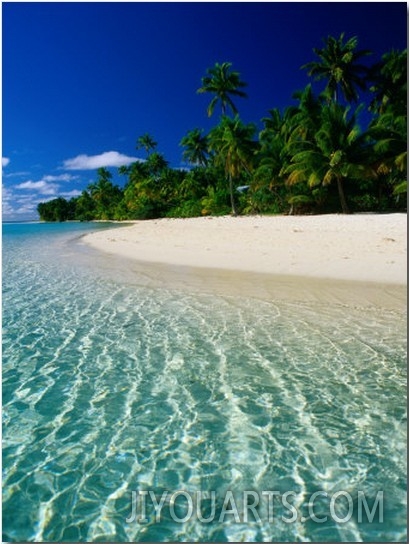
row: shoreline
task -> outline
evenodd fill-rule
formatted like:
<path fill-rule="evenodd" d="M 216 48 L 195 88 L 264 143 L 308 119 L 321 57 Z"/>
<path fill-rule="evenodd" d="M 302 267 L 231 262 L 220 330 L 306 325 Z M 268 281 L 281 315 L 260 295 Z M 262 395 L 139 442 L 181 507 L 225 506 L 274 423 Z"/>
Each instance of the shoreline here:
<path fill-rule="evenodd" d="M 115 257 L 107 253 L 105 254 L 88 246 L 86 250 L 92 250 L 94 263 L 96 258 L 103 276 L 127 285 L 151 289 L 165 289 L 207 296 L 237 297 L 252 298 L 269 302 L 273 302 L 340 305 L 363 310 L 379 308 L 406 313 L 407 289 L 405 285 L 347 280 L 278 275 L 247 271 L 196 267 L 134 260 L 123 256 Z"/>
<path fill-rule="evenodd" d="M 138 261 L 204 268 L 212 268 L 271 274 L 275 275 L 376 282 L 406 285 L 406 214 L 390 214 L 380 215 L 364 214 L 347 216 L 331 214 L 318 216 L 250 216 L 234 217 L 228 216 L 179 219 L 163 219 L 129 222 L 119 229 L 109 229 L 86 235 L 83 239 L 85 243 L 98 250 Z"/>
<path fill-rule="evenodd" d="M 356 306 L 374 305 L 383 307 L 404 309 L 406 304 L 406 214 L 389 214 L 381 215 L 363 214 L 350 216 L 334 215 L 312 216 L 272 216 L 214 217 L 179 219 L 163 219 L 129 222 L 120 228 L 108 229 L 85 235 L 80 242 L 105 258 L 106 263 L 133 284 L 135 278 L 145 286 L 171 287 L 236 296 L 243 294 L 265 299 L 278 299 L 343 303 Z"/>

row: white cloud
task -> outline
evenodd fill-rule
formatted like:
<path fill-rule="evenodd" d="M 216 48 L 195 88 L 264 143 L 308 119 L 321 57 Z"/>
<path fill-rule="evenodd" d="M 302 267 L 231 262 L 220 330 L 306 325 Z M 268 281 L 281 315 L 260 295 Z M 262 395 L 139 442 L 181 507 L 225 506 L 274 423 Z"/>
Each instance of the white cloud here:
<path fill-rule="evenodd" d="M 67 191 L 61 191 L 62 186 L 58 183 L 53 182 L 64 182 L 78 179 L 78 177 L 70 174 L 63 174 L 59 175 L 44 175 L 39 181 L 27 180 L 21 183 L 8 186 L 2 185 L 2 217 L 8 220 L 33 219 L 38 216 L 36 209 L 39 202 L 46 202 L 60 196 L 67 198 L 78 196 L 82 193 L 78 189 L 70 189 L 69 187 Z"/>
<path fill-rule="evenodd" d="M 26 171 L 19 171 L 19 172 L 3 173 L 3 177 L 5 178 L 20 177 L 30 175 L 30 172 Z"/>
<path fill-rule="evenodd" d="M 13 186 L 17 189 L 26 190 L 33 190 L 38 192 L 43 195 L 55 195 L 57 192 L 59 186 L 56 184 L 50 183 L 44 180 L 37 181 L 32 181 L 30 180 Z"/>
<path fill-rule="evenodd" d="M 2 188 L 2 216 L 6 219 L 35 218 L 36 214 L 36 207 L 38 203 L 48 197 L 38 198 L 38 194 L 15 194 L 12 188 L 7 187 L 3 185 Z"/>
<path fill-rule="evenodd" d="M 78 190 L 73 190 L 69 191 L 60 193 L 60 195 L 66 198 L 69 198 L 79 196 L 83 193 L 82 192 Z"/>
<path fill-rule="evenodd" d="M 36 207 L 38 203 L 47 201 L 60 196 L 67 198 L 81 195 L 81 191 L 74 189 L 70 189 L 67 191 L 61 191 L 61 186 L 58 182 L 67 182 L 77 180 L 78 176 L 66 173 L 58 175 L 45 175 L 38 181 L 29 180 L 7 187 L 3 185 L 2 192 L 2 210 L 3 216 L 9 218 L 25 216 L 31 215 L 33 218 L 36 214 Z"/>
<path fill-rule="evenodd" d="M 59 175 L 47 175 L 43 176 L 42 181 L 48 182 L 63 181 L 72 181 L 78 179 L 78 176 L 76 176 L 69 174 L 61 174 Z"/>
<path fill-rule="evenodd" d="M 127 165 L 134 162 L 141 162 L 141 159 L 124 155 L 115 151 L 108 151 L 110 152 L 105 152 L 99 155 L 90 156 L 83 154 L 73 158 L 65 160 L 63 164 L 64 168 L 68 170 L 91 170 L 103 167 L 118 167 Z"/>
<path fill-rule="evenodd" d="M 10 163 L 10 159 L 6 157 L 2 157 L 2 167 L 6 166 Z"/>
<path fill-rule="evenodd" d="M 4 185 L 3 185 L 1 189 L 1 198 L 3 205 L 3 214 L 5 207 L 8 211 L 9 207 L 11 210 L 11 205 L 10 203 L 13 197 L 13 193 L 12 192 L 9 188 Z"/>

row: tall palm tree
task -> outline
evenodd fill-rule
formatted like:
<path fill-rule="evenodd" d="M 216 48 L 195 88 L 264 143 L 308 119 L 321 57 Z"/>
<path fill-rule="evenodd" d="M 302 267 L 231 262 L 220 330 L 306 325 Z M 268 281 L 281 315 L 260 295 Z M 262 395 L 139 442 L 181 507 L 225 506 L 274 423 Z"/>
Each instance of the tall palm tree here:
<path fill-rule="evenodd" d="M 400 172 L 406 172 L 407 164 L 407 121 L 406 116 L 395 116 L 391 113 L 383 113 L 369 129 L 369 134 L 375 138 L 376 142 L 374 146 L 375 153 L 380 153 L 385 163 L 393 163 Z"/>
<path fill-rule="evenodd" d="M 153 152 L 155 153 L 150 154 L 145 163 L 151 175 L 156 179 L 160 176 L 160 174 L 168 167 L 168 162 L 162 154 L 157 152 Z"/>
<path fill-rule="evenodd" d="M 259 136 L 261 147 L 258 155 L 259 163 L 252 182 L 252 192 L 255 198 L 263 199 L 263 204 L 282 208 L 285 196 L 292 199 L 299 196 L 301 190 L 304 201 L 308 198 L 304 193 L 310 193 L 306 183 L 300 184 L 293 188 L 285 187 L 286 175 L 286 169 L 289 165 L 294 154 L 293 147 L 295 143 L 298 149 L 300 140 L 304 141 L 314 137 L 321 125 L 322 98 L 313 96 L 310 84 L 304 90 L 295 92 L 293 97 L 299 99 L 299 105 L 287 107 L 282 113 L 278 108 L 269 111 L 270 116 L 263 119 L 264 127 Z M 295 188 L 296 195 L 292 194 Z M 309 200 L 314 200 L 310 195 Z"/>
<path fill-rule="evenodd" d="M 111 182 L 112 174 L 105 168 L 99 168 L 97 171 L 98 177 L 97 181 L 88 185 L 88 189 L 93 200 L 96 206 L 97 218 L 100 219 L 112 219 L 114 214 L 114 209 L 122 197 L 122 190 Z"/>
<path fill-rule="evenodd" d="M 307 139 L 314 135 L 321 126 L 321 117 L 324 100 L 324 96 L 320 95 L 318 97 L 314 95 L 310 83 L 302 90 L 296 91 L 292 97 L 298 99 L 299 103 L 292 116 L 292 138 L 297 138 Z"/>
<path fill-rule="evenodd" d="M 234 189 L 233 182 L 239 179 L 242 172 L 251 172 L 256 143 L 253 139 L 256 130 L 253 124 L 244 125 L 237 115 L 232 119 L 224 115 L 219 125 L 213 129 L 209 135 L 210 149 L 215 152 L 215 165 L 223 165 L 229 184 L 229 188 L 232 211 L 233 215 L 237 215 L 237 209 L 234 196 Z"/>
<path fill-rule="evenodd" d="M 405 115 L 395 115 L 389 111 L 381 114 L 369 128 L 368 133 L 375 140 L 373 148 L 374 150 L 373 158 L 375 165 L 375 170 L 378 175 L 385 177 L 393 188 L 393 192 L 396 196 L 407 192 L 407 119 Z"/>
<path fill-rule="evenodd" d="M 335 182 L 337 186 L 340 202 L 343 213 L 350 213 L 345 194 L 344 187 L 344 181 L 357 179 L 368 176 L 372 171 L 368 165 L 369 148 L 366 144 L 367 135 L 361 133 L 356 123 L 356 113 L 348 117 L 349 109 L 338 104 L 332 103 L 323 108 L 321 127 L 312 139 L 293 142 L 293 149 L 294 153 L 290 164 L 284 171 L 288 174 L 287 183 L 290 185 L 304 181 L 312 188 L 320 185 L 325 186 Z"/>
<path fill-rule="evenodd" d="M 297 108 L 291 106 L 287 107 L 282 113 L 277 107 L 268 111 L 269 117 L 262 118 L 262 122 L 264 123 L 264 128 L 260 133 L 260 142 L 264 144 L 271 140 L 279 136 L 285 139 L 290 134 L 293 124 L 292 119 L 297 112 Z"/>
<path fill-rule="evenodd" d="M 321 49 L 314 48 L 313 51 L 321 60 L 310 62 L 301 67 L 308 70 L 308 75 L 313 77 L 317 80 L 327 80 L 326 91 L 335 103 L 338 99 L 338 91 L 341 90 L 347 102 L 356 102 L 358 99 L 358 93 L 357 88 L 364 90 L 366 86 L 365 77 L 368 71 L 366 67 L 358 62 L 363 57 L 372 53 L 368 50 L 356 51 L 358 43 L 357 37 L 353 37 L 344 43 L 344 33 L 342 33 L 338 39 L 329 35 L 324 41 L 325 47 Z"/>
<path fill-rule="evenodd" d="M 199 93 L 210 93 L 215 95 L 208 106 L 207 112 L 209 117 L 213 114 L 216 104 L 220 101 L 223 116 L 226 115 L 226 110 L 228 106 L 235 115 L 238 111 L 230 96 L 247 97 L 246 93 L 240 89 L 245 87 L 247 84 L 240 80 L 240 73 L 231 70 L 232 63 L 226 62 L 221 64 L 217 63 L 211 68 L 207 69 L 207 75 L 202 78 L 202 86 L 196 91 Z"/>
<path fill-rule="evenodd" d="M 188 132 L 187 135 L 182 138 L 180 145 L 184 147 L 183 158 L 193 165 L 204 166 L 208 164 L 208 138 L 203 134 L 203 130 L 197 128 Z"/>
<path fill-rule="evenodd" d="M 407 50 L 400 51 L 392 50 L 383 55 L 381 62 L 374 65 L 370 70 L 368 76 L 368 80 L 373 83 L 369 90 L 375 95 L 370 105 L 370 110 L 378 114 L 382 114 L 391 109 L 395 115 L 406 115 L 407 109 Z"/>
<path fill-rule="evenodd" d="M 264 127 L 261 131 L 259 135 L 260 148 L 257 155 L 258 165 L 252 183 L 253 192 L 262 191 L 268 196 L 273 196 L 273 190 L 277 195 L 277 189 L 284 186 L 284 179 L 281 173 L 283 166 L 288 164 L 289 158 L 287 151 L 287 143 L 291 135 L 293 128 L 293 119 L 297 110 L 293 107 L 287 107 L 283 113 L 278 109 L 269 110 L 269 117 L 263 118 Z"/>
<path fill-rule="evenodd" d="M 152 137 L 149 133 L 144 133 L 146 134 L 140 136 L 137 140 L 136 149 L 141 149 L 142 147 L 146 151 L 148 158 L 150 154 L 157 146 L 157 143 Z"/>
<path fill-rule="evenodd" d="M 373 84 L 370 90 L 375 94 L 370 106 L 370 110 L 375 112 L 376 116 L 370 126 L 369 133 L 374 139 L 374 156 L 375 170 L 380 179 L 386 181 L 386 189 L 392 188 L 394 196 L 402 195 L 407 192 L 407 50 L 399 51 L 392 50 L 384 55 L 381 62 L 374 66 L 368 78 Z"/>

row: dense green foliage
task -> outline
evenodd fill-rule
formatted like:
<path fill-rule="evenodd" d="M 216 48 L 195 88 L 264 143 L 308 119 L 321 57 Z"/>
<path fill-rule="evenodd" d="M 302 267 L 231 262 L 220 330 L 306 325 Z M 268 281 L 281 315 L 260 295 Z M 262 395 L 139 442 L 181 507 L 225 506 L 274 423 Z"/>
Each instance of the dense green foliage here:
<path fill-rule="evenodd" d="M 283 110 L 272 109 L 262 121 L 263 126 L 257 137 L 255 124 L 244 124 L 231 97 L 247 97 L 241 89 L 247 84 L 240 80 L 240 73 L 231 71 L 231 63 L 217 64 L 208 70 L 198 91 L 213 94 L 208 110 L 210 116 L 219 103 L 222 114 L 218 123 L 207 135 L 199 128 L 192 129 L 181 140 L 184 160 L 189 161 L 190 167 L 182 170 L 170 168 L 166 158 L 156 150 L 157 144 L 149 134 L 139 136 L 136 147 L 145 149 L 147 158 L 118 170 L 126 178 L 123 189 L 113 184 L 111 173 L 103 167 L 97 171 L 97 180 L 79 195 L 68 201 L 61 197 L 38 205 L 39 218 L 47 221 L 148 219 L 162 217 L 183 217 L 232 213 L 307 213 L 405 210 L 407 185 L 407 51 L 390 51 L 383 56 L 381 62 L 368 68 L 358 63 L 369 51 L 357 51 L 357 41 L 355 37 L 345 42 L 343 33 L 339 38 L 327 37 L 324 49 L 313 49 L 319 59 L 304 66 L 313 79 L 324 80 L 326 85 L 322 94 L 314 94 L 311 84 L 292 95 L 298 103 Z M 366 130 L 359 129 L 358 120 L 364 108 L 371 117 Z M 369 104 L 356 104 L 359 97 L 358 90 L 368 90 Z M 235 117 L 225 115 L 228 107 Z"/>

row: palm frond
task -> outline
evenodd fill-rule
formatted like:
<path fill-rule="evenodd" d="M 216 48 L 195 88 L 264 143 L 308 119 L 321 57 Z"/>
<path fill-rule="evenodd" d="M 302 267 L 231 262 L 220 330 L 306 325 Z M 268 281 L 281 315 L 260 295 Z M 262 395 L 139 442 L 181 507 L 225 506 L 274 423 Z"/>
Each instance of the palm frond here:
<path fill-rule="evenodd" d="M 309 187 L 315 187 L 321 184 L 322 183 L 322 179 L 318 172 L 314 171 L 313 173 L 312 171 L 308 179 L 308 183 Z"/>
<path fill-rule="evenodd" d="M 405 180 L 395 186 L 393 190 L 393 194 L 395 195 L 399 195 L 404 194 L 407 192 L 407 180 Z"/>

